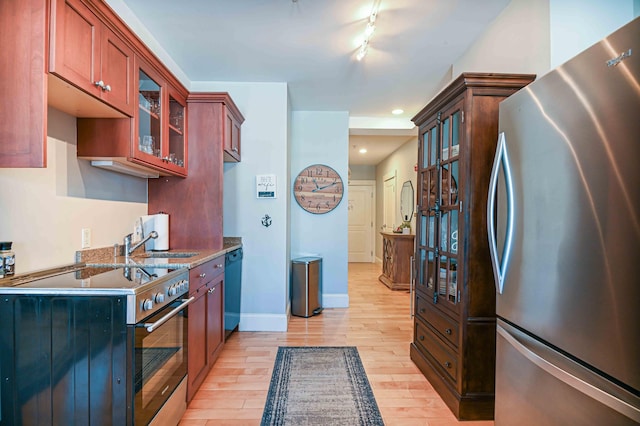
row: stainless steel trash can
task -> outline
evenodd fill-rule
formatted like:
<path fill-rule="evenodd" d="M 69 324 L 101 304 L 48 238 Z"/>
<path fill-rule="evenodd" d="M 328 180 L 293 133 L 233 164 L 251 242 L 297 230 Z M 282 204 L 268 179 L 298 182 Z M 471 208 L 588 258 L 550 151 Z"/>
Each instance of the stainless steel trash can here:
<path fill-rule="evenodd" d="M 291 286 L 290 290 L 291 298 L 291 314 L 297 316 L 306 318 L 318 314 L 322 311 L 322 257 L 300 257 L 292 260 Z"/>

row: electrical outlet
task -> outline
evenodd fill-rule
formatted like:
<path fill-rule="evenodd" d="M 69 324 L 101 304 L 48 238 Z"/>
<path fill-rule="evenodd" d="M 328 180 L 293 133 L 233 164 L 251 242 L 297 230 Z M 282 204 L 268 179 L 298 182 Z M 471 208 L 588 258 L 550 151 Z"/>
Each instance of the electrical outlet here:
<path fill-rule="evenodd" d="M 91 244 L 91 229 L 89 228 L 83 228 L 82 231 L 82 239 L 81 248 L 84 249 L 86 248 L 90 248 Z"/>

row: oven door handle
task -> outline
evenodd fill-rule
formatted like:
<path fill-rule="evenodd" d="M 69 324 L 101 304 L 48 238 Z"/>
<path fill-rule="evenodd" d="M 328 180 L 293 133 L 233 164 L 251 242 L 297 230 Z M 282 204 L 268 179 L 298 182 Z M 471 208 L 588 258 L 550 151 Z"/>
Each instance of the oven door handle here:
<path fill-rule="evenodd" d="M 153 323 L 145 323 L 138 325 L 141 327 L 145 327 L 149 333 L 153 332 L 153 331 L 166 322 L 174 316 L 181 310 L 189 304 L 195 300 L 195 297 L 191 297 L 188 299 L 181 299 L 182 303 L 157 321 Z"/>

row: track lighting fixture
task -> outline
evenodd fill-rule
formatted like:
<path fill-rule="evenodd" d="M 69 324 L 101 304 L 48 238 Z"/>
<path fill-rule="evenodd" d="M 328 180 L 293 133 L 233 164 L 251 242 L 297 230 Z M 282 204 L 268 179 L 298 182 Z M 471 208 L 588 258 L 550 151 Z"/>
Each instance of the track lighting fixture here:
<path fill-rule="evenodd" d="M 364 33 L 364 37 L 357 52 L 356 57 L 357 60 L 360 61 L 365 57 L 368 51 L 369 45 L 369 41 L 371 37 L 375 31 L 375 24 L 377 17 L 377 2 L 375 2 L 367 23 Z"/>

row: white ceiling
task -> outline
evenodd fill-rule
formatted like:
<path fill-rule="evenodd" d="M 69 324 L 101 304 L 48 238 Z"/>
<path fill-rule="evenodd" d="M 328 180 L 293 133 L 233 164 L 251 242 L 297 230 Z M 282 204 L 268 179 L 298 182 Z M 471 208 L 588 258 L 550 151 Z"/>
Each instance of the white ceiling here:
<path fill-rule="evenodd" d="M 191 81 L 287 82 L 292 109 L 315 111 L 348 111 L 351 117 L 392 118 L 391 110 L 401 108 L 406 112 L 398 117 L 408 121 L 427 103 L 450 77 L 450 67 L 508 4 L 510 0 L 183 0 L 122 0 L 172 58 Z M 359 131 L 354 129 L 349 146 L 370 143 L 369 153 L 386 156 L 408 140 L 406 128 L 394 136 L 390 130 L 383 134 L 354 135 Z M 360 62 L 354 59 L 372 7 L 378 8 L 375 32 L 371 39 L 368 55 Z M 369 160 L 350 156 L 350 164 L 377 164 L 379 158 L 369 154 Z"/>

